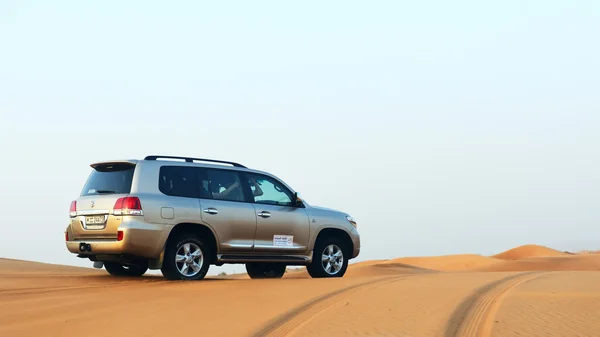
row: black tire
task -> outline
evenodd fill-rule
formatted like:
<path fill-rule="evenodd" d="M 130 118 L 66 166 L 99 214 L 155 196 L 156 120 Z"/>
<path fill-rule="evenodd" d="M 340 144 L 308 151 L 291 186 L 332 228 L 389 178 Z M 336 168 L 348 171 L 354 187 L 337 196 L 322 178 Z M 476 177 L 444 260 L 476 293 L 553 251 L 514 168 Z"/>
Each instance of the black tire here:
<path fill-rule="evenodd" d="M 254 279 L 277 278 L 281 278 L 285 273 L 287 267 L 285 264 L 273 263 L 246 263 L 245 267 L 250 278 Z"/>
<path fill-rule="evenodd" d="M 169 240 L 164 255 L 161 271 L 164 277 L 169 280 L 200 280 L 204 278 L 208 271 L 212 258 L 212 253 L 204 239 L 200 238 L 193 234 L 182 234 Z M 176 258 L 178 251 L 185 253 L 185 245 L 188 245 L 190 254 L 179 254 L 182 256 L 187 256 L 192 259 L 185 262 L 176 262 Z M 193 254 L 198 247 L 200 249 L 202 258 L 194 258 Z M 199 265 L 199 270 L 193 268 L 194 265 Z M 188 262 L 196 264 L 188 266 Z M 187 270 L 183 265 L 187 265 Z"/>
<path fill-rule="evenodd" d="M 327 237 L 323 238 L 319 238 L 316 243 L 313 253 L 313 261 L 307 266 L 307 270 L 310 276 L 314 278 L 322 278 L 343 277 L 347 269 L 348 263 L 349 251 L 344 241 L 337 237 Z M 341 253 L 342 262 L 340 268 L 334 272 L 335 268 L 327 270 L 326 269 L 327 264 L 323 260 L 324 251 L 330 246 L 334 247 L 334 252 L 336 246 Z M 339 262 L 339 257 L 335 257 L 334 262 Z"/>
<path fill-rule="evenodd" d="M 114 276 L 123 277 L 139 277 L 145 274 L 148 269 L 148 266 L 125 266 L 118 263 L 112 262 L 104 262 L 104 266 L 108 273 Z"/>

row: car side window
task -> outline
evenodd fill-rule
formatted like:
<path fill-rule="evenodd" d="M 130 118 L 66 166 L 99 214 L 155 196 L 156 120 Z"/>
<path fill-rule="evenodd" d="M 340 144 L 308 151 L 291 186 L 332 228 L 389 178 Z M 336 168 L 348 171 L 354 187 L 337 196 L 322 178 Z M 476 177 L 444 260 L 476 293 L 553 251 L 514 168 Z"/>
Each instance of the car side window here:
<path fill-rule="evenodd" d="M 200 182 L 200 172 L 196 167 L 176 166 L 161 166 L 159 174 L 159 190 L 166 195 L 180 197 L 199 198 L 202 192 Z"/>
<path fill-rule="evenodd" d="M 267 176 L 254 174 L 246 174 L 250 188 L 252 192 L 254 202 L 260 204 L 267 204 L 285 206 L 292 206 L 293 195 L 288 189 L 275 179 Z"/>
<path fill-rule="evenodd" d="M 203 187 L 206 187 L 212 199 L 231 201 L 245 201 L 245 200 L 239 173 L 232 170 L 206 169 L 206 180 L 202 182 Z"/>

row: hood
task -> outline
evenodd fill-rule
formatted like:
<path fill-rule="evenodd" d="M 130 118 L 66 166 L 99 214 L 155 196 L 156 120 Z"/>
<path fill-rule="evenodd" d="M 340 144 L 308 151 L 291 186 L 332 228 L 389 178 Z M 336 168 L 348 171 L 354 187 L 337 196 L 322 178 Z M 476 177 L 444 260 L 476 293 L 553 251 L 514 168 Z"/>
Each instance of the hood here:
<path fill-rule="evenodd" d="M 308 211 L 314 215 L 331 215 L 340 216 L 344 217 L 349 215 L 348 214 L 344 212 L 337 210 L 329 208 L 322 207 L 316 206 L 311 206 L 307 208 Z"/>
<path fill-rule="evenodd" d="M 321 211 L 329 212 L 344 213 L 337 210 L 329 208 L 317 206 L 309 206 L 312 208 Z"/>

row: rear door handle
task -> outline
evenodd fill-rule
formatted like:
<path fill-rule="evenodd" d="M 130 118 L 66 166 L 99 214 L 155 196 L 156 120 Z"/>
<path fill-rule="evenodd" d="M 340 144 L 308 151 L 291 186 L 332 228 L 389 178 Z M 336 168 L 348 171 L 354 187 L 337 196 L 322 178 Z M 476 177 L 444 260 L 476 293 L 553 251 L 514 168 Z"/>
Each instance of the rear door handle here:
<path fill-rule="evenodd" d="M 258 216 L 264 217 L 262 218 L 267 218 L 271 217 L 271 213 L 267 211 L 262 211 L 258 213 L 257 212 Z"/>
<path fill-rule="evenodd" d="M 218 210 L 214 208 L 207 208 L 203 210 L 205 213 L 210 214 L 218 214 Z"/>

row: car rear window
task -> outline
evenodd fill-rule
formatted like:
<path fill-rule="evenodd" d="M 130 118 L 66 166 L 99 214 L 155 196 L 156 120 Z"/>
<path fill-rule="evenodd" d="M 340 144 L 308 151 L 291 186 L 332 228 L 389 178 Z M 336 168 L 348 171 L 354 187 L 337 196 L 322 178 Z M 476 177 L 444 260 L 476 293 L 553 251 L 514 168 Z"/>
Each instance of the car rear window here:
<path fill-rule="evenodd" d="M 104 194 L 125 194 L 130 192 L 135 166 L 130 164 L 109 164 L 97 166 L 90 175 L 81 193 L 82 196 Z"/>

